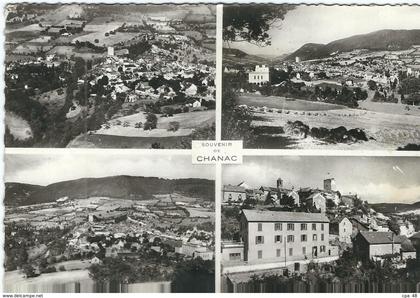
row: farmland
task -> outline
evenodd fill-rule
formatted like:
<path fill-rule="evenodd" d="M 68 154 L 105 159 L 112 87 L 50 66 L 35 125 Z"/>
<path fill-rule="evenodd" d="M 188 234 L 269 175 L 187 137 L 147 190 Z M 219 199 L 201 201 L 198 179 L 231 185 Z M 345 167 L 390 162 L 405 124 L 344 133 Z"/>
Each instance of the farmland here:
<path fill-rule="evenodd" d="M 290 110 L 303 111 L 318 111 L 333 110 L 344 109 L 347 107 L 341 105 L 318 102 L 309 101 L 298 99 L 289 99 L 284 97 L 278 96 L 265 96 L 254 94 L 248 94 L 239 96 L 238 104 L 241 105 L 253 106 L 273 108 Z"/>

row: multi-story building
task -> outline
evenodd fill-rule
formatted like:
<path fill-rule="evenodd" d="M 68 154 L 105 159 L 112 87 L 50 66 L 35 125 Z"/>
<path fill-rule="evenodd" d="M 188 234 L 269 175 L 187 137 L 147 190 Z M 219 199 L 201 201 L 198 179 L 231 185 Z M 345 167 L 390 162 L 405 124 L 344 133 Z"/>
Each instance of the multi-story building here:
<path fill-rule="evenodd" d="M 269 67 L 265 65 L 260 66 L 256 64 L 255 71 L 249 73 L 249 83 L 254 84 L 260 85 L 260 86 L 269 82 L 270 82 L 270 74 Z"/>
<path fill-rule="evenodd" d="M 320 213 L 287 212 L 277 211 L 245 210 L 242 210 L 240 225 L 240 233 L 244 246 L 244 261 L 253 262 L 265 261 L 282 262 L 304 260 L 331 256 L 331 251 L 329 245 L 329 220 L 324 214 Z"/>

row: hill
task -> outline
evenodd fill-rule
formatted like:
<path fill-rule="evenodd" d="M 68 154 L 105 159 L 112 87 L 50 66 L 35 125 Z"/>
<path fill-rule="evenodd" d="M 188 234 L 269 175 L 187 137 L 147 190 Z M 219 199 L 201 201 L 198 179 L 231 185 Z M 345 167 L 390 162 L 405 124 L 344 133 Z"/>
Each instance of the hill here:
<path fill-rule="evenodd" d="M 223 62 L 224 66 L 227 65 L 233 65 L 240 64 L 245 65 L 249 64 L 253 65 L 258 64 L 266 64 L 271 60 L 266 58 L 254 55 L 250 55 L 238 49 L 230 48 L 223 48 Z"/>
<path fill-rule="evenodd" d="M 156 194 L 164 194 L 172 192 L 176 192 L 188 196 L 195 197 L 210 201 L 214 201 L 214 181 L 210 180 L 190 178 L 186 179 L 166 179 L 153 177 L 113 176 L 109 177 L 97 178 L 85 178 L 74 180 L 64 181 L 44 186 L 32 185 L 17 183 L 6 183 L 5 205 L 14 206 L 52 202 L 63 196 L 68 196 L 71 198 L 81 199 L 96 196 L 142 200 L 151 199 Z"/>
<path fill-rule="evenodd" d="M 413 210 L 420 209 L 420 202 L 417 202 L 412 204 L 394 203 L 387 203 L 369 204 L 371 208 L 372 208 L 376 211 L 384 214 L 404 212 Z"/>
<path fill-rule="evenodd" d="M 420 30 L 381 30 L 366 34 L 356 35 L 347 38 L 336 40 L 325 45 L 321 44 L 314 44 L 312 43 L 306 44 L 293 53 L 286 57 L 286 60 L 294 60 L 297 55 L 303 60 L 307 60 L 324 58 L 335 52 L 345 52 L 357 49 L 365 49 L 374 51 L 385 50 L 404 50 L 409 48 L 413 45 L 420 44 Z"/>

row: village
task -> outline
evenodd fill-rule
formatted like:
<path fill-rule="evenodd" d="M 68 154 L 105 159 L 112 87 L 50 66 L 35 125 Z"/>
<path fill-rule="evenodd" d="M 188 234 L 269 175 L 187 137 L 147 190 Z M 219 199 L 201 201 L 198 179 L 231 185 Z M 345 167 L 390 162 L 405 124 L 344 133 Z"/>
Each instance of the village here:
<path fill-rule="evenodd" d="M 125 199 L 104 197 L 92 197 L 84 199 L 71 198 L 67 196 L 57 198 L 56 202 L 7 208 L 5 221 L 6 231 L 6 276 L 14 276 L 14 272 L 23 272 L 28 280 L 50 275 L 56 272 L 66 272 L 77 274 L 83 274 L 93 266 L 111 266 L 107 264 L 113 259 L 124 264 L 134 264 L 139 270 L 147 265 L 156 267 L 154 273 L 142 278 L 146 281 L 161 282 L 171 280 L 176 263 L 196 259 L 214 261 L 214 204 L 210 202 L 173 193 L 165 195 L 158 195 L 154 200 L 140 201 L 130 198 Z M 18 280 L 12 287 L 22 286 Z M 132 279 L 141 278 L 133 273 Z"/>
<path fill-rule="evenodd" d="M 415 213 L 399 213 L 383 214 L 374 210 L 367 201 L 363 201 L 356 193 L 341 193 L 339 185 L 332 176 L 323 180 L 320 188 L 302 187 L 285 188 L 283 178 L 278 178 L 275 186 L 250 187 L 245 181 L 235 185 L 224 185 L 222 193 L 223 202 L 222 209 L 222 287 L 224 292 L 241 292 L 266 291 L 264 284 L 270 283 L 270 278 L 289 277 L 291 282 L 295 276 L 306 276 L 316 268 L 321 276 L 335 276 L 336 281 L 326 282 L 326 291 L 339 292 L 351 292 L 358 291 L 355 284 L 341 284 L 338 266 L 354 266 L 355 263 L 345 263 L 352 258 L 358 265 L 353 270 L 363 270 L 363 265 L 372 262 L 387 263 L 394 270 L 407 270 L 420 256 L 420 231 Z M 253 281 L 260 280 L 262 288 L 253 288 Z M 296 283 L 296 291 L 305 291 Z M 372 291 L 378 291 L 378 285 L 373 285 Z"/>
<path fill-rule="evenodd" d="M 215 95 L 215 25 L 211 11 L 205 7 L 195 16 L 193 10 L 179 10 L 170 17 L 137 13 L 135 8 L 122 19 L 115 21 L 116 15 L 89 17 L 89 10 L 95 7 L 83 8 L 69 5 L 61 8 L 63 14 L 62 19 L 53 21 L 51 16 L 43 12 L 31 17 L 26 14 L 19 14 L 19 7 L 9 6 L 10 11 L 23 16 L 23 19 L 16 17 L 9 19 L 10 30 L 6 48 L 8 52 L 6 69 L 7 101 L 13 101 L 18 94 L 24 93 L 28 97 L 27 102 L 9 104 L 7 126 L 11 141 L 17 144 L 35 144 L 47 135 L 56 146 L 82 147 L 91 146 L 103 146 L 107 147 L 134 146 L 146 148 L 157 147 L 180 147 L 182 139 L 190 136 L 195 130 L 210 128 L 214 121 Z M 57 132 L 36 128 L 36 119 L 26 117 L 28 112 L 23 110 L 25 106 L 40 106 L 42 117 L 69 127 L 64 129 L 65 140 L 59 140 Z M 71 128 L 79 121 L 88 122 L 87 130 Z M 43 83 L 41 77 L 51 72 L 51 83 Z M 203 18 L 204 22 L 198 24 L 195 18 Z M 135 23 L 130 19 L 137 15 L 139 19 Z M 14 38 L 16 31 L 24 38 Z"/>
<path fill-rule="evenodd" d="M 418 142 L 419 133 L 417 129 L 420 114 L 417 85 L 420 73 L 420 54 L 418 45 L 414 45 L 405 50 L 374 51 L 365 49 L 357 49 L 347 52 L 334 52 L 325 58 L 311 59 L 291 55 L 282 60 L 267 61 L 262 66 L 249 63 L 227 62 L 224 69 L 224 76 L 231 84 L 238 96 L 237 105 L 248 109 L 255 117 L 252 126 L 267 135 L 277 127 L 278 133 L 290 139 L 290 148 L 319 148 L 327 146 L 339 149 L 376 148 L 385 147 L 392 149 L 414 147 Z M 377 127 L 376 123 L 385 119 L 388 115 L 392 115 L 386 128 Z M 413 122 L 407 128 L 400 128 L 408 116 Z M 336 130 L 341 126 L 347 129 L 343 134 Z M 271 146 L 258 141 L 254 146 Z M 271 134 L 270 139 L 275 143 L 275 135 Z"/>

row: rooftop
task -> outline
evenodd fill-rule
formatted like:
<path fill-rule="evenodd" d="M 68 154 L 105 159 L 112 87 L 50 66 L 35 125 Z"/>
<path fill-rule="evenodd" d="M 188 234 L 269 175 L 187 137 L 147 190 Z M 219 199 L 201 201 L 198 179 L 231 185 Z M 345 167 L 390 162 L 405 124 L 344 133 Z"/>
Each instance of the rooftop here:
<path fill-rule="evenodd" d="M 244 209 L 242 211 L 248 222 L 329 222 L 329 220 L 324 214 L 318 213 L 293 212 L 276 211 L 272 211 L 252 210 Z"/>
<path fill-rule="evenodd" d="M 392 232 L 385 232 L 365 231 L 360 231 L 360 235 L 370 244 L 384 244 L 397 243 L 401 243 L 402 241 L 403 240 Z"/>
<path fill-rule="evenodd" d="M 228 192 L 245 192 L 245 188 L 241 186 L 229 185 L 224 185 L 223 191 Z"/>

